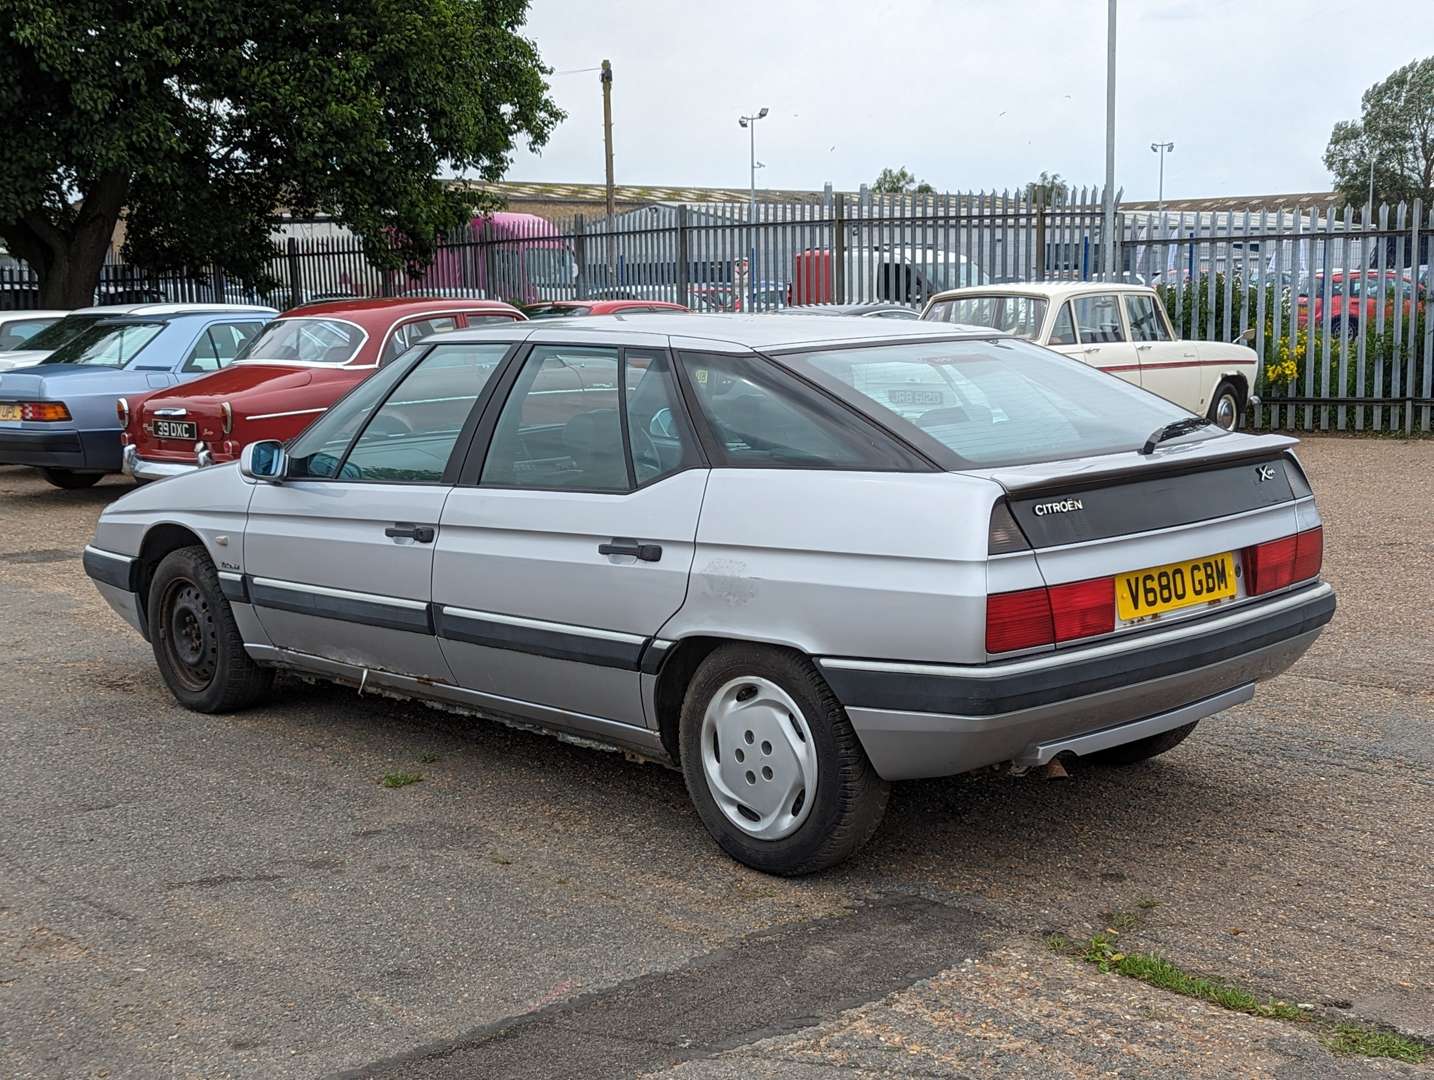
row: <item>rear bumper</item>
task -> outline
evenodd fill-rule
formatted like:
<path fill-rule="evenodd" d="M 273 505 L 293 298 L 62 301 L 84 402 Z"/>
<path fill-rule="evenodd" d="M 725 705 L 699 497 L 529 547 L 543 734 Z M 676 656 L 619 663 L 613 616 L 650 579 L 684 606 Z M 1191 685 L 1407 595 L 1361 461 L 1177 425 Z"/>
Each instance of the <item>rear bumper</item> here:
<path fill-rule="evenodd" d="M 71 469 L 90 472 L 120 472 L 121 456 L 118 432 L 114 430 L 89 431 L 63 430 L 7 429 L 0 431 L 0 464 Z"/>
<path fill-rule="evenodd" d="M 819 661 L 823 674 L 844 706 L 877 772 L 887 779 L 941 776 L 1008 761 L 1023 765 L 1038 764 L 1063 751 L 1086 753 L 1142 738 L 1212 714 L 1248 698 L 1255 684 L 1283 672 L 1308 649 L 1335 611 L 1334 591 L 1320 583 L 1227 614 L 1085 648 L 1001 663 L 966 666 L 891 663 L 829 658 Z"/>
<path fill-rule="evenodd" d="M 130 444 L 125 446 L 123 452 L 122 469 L 124 473 L 140 480 L 156 480 L 196 472 L 201 467 L 194 463 L 155 461 L 139 457 L 136 445 Z"/>

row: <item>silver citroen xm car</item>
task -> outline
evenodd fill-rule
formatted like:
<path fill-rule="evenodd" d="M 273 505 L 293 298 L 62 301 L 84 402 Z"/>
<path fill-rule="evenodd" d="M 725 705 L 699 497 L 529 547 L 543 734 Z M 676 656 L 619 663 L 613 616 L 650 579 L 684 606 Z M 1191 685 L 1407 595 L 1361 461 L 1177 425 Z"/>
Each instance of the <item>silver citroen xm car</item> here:
<path fill-rule="evenodd" d="M 761 870 L 794 875 L 830 866 L 857 850 L 877 828 L 892 780 L 951 775 L 999 763 L 1023 770 L 1064 754 L 1121 766 L 1159 755 L 1299 659 L 1334 613 L 1335 595 L 1320 579 L 1323 529 L 1289 437 L 1228 433 L 1147 392 L 1041 347 L 988 330 L 885 320 L 648 314 L 512 324 L 430 337 L 361 384 L 290 444 L 252 443 L 240 461 L 137 489 L 105 510 L 83 564 L 108 602 L 151 643 L 162 678 L 184 706 L 213 713 L 259 702 L 285 668 L 610 745 L 680 766 L 703 825 L 731 856 Z"/>

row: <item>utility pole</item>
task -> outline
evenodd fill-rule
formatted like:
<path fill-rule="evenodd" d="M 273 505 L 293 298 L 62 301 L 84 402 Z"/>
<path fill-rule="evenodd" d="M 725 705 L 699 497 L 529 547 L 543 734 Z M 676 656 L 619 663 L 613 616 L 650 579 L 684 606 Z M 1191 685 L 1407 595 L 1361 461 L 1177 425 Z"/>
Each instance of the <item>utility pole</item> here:
<path fill-rule="evenodd" d="M 604 59 L 601 64 L 600 82 L 602 86 L 603 102 L 605 160 L 606 188 L 606 214 L 610 221 L 614 214 L 614 180 L 611 95 L 612 85 L 612 68 L 609 60 Z"/>
<path fill-rule="evenodd" d="M 1166 153 L 1174 150 L 1174 141 L 1152 143 L 1150 149 L 1154 152 L 1158 152 L 1160 161 L 1159 170 L 1158 205 L 1158 212 L 1163 212 L 1163 160 Z"/>
<path fill-rule="evenodd" d="M 1114 276 L 1115 230 L 1114 186 L 1115 182 L 1116 42 L 1117 18 L 1117 0 L 1108 0 L 1107 84 L 1106 103 L 1106 139 L 1104 213 L 1104 229 L 1105 271 L 1108 281 Z"/>

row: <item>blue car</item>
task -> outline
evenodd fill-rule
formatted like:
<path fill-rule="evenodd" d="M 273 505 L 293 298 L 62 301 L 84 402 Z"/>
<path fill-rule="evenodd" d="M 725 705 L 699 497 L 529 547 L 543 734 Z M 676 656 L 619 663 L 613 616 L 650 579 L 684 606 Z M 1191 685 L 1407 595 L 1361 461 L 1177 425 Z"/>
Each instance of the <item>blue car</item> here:
<path fill-rule="evenodd" d="M 170 387 L 225 367 L 276 312 L 273 308 L 236 305 L 152 304 L 132 306 L 122 314 L 100 319 L 33 366 L 0 373 L 0 465 L 38 466 L 48 482 L 64 489 L 88 488 L 104 475 L 121 472 L 122 450 L 119 436 L 125 407 L 119 400 Z"/>

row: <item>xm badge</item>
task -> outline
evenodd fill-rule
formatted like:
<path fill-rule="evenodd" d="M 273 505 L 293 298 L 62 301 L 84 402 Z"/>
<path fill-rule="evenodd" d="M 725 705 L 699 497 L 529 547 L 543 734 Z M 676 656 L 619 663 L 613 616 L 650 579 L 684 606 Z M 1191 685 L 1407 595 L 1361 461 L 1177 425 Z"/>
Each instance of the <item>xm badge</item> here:
<path fill-rule="evenodd" d="M 1275 469 L 1273 465 L 1266 464 L 1257 466 L 1257 482 L 1263 482 L 1275 478 Z"/>

